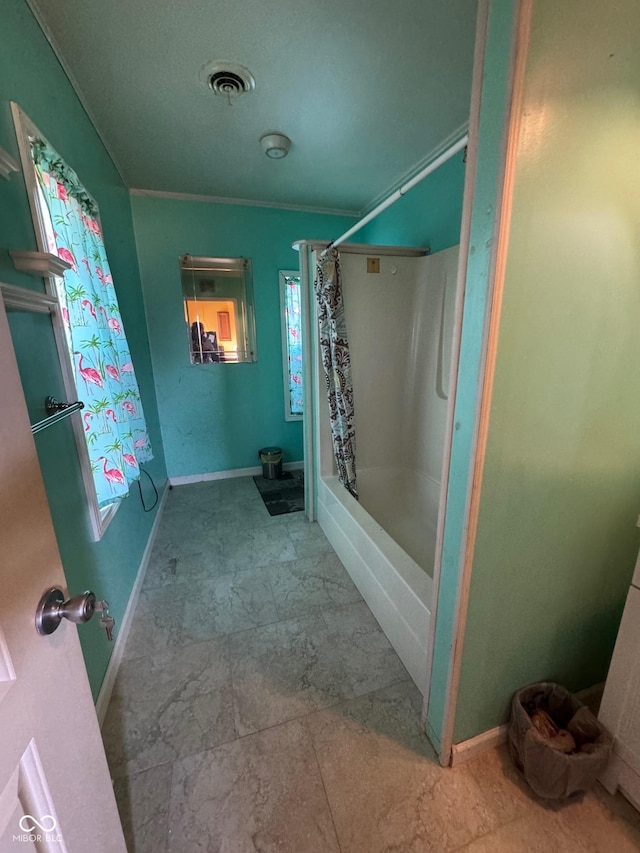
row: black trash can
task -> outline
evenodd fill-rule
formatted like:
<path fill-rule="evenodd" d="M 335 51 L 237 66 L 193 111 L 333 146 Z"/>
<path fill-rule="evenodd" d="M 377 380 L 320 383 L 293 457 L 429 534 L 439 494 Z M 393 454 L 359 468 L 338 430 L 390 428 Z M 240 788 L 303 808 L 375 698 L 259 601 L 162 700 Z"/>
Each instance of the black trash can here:
<path fill-rule="evenodd" d="M 551 799 L 563 799 L 577 793 L 589 790 L 605 767 L 609 758 L 613 739 L 587 707 L 561 685 L 550 682 L 542 682 L 528 686 L 515 694 L 512 703 L 512 713 L 509 729 L 509 743 L 512 759 L 534 792 L 541 797 Z"/>
<path fill-rule="evenodd" d="M 270 480 L 282 478 L 282 463 L 283 453 L 280 447 L 265 447 L 259 451 L 259 457 L 262 464 L 263 473 L 263 477 Z"/>

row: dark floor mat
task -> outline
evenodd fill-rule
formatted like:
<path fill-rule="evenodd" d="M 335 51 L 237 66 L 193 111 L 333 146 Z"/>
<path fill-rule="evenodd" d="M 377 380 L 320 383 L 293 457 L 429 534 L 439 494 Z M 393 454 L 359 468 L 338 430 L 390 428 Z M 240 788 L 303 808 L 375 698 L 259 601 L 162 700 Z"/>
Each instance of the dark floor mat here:
<path fill-rule="evenodd" d="M 280 479 L 267 479 L 262 476 L 254 476 L 253 479 L 258 489 L 268 511 L 271 516 L 300 511 L 304 510 L 304 478 L 303 471 L 284 472 Z"/>

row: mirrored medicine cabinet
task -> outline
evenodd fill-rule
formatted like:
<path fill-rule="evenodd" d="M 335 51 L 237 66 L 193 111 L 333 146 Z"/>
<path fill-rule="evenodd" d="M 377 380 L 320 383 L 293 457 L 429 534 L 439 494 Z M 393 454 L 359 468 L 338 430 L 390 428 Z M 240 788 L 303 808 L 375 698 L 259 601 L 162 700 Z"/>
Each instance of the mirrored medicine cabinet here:
<path fill-rule="evenodd" d="M 254 301 L 251 260 L 243 258 L 231 258 L 196 256 L 186 254 L 180 257 L 180 269 L 186 330 L 191 364 L 225 364 L 257 361 Z"/>

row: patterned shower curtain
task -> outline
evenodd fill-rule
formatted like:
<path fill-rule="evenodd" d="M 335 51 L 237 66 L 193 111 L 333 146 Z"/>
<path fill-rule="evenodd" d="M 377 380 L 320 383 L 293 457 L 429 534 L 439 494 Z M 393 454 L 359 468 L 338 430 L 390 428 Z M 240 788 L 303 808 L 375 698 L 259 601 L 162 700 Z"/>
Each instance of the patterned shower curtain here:
<path fill-rule="evenodd" d="M 128 495 L 130 484 L 140 477 L 139 464 L 152 459 L 152 452 L 129 348 L 125 335 L 103 241 L 95 203 L 80 182 L 76 174 L 47 143 L 41 140 L 32 140 L 31 149 L 45 220 L 49 250 L 73 266 L 56 283 L 68 348 L 72 359 L 78 396 L 86 404 L 82 414 L 85 435 L 99 506 L 104 507 Z"/>
<path fill-rule="evenodd" d="M 347 337 L 342 291 L 339 257 L 336 249 L 328 248 L 320 254 L 317 260 L 314 286 L 319 308 L 320 345 L 326 381 L 332 439 L 339 480 L 354 497 L 358 498 L 356 479 L 353 387 L 351 377 L 351 363 Z"/>

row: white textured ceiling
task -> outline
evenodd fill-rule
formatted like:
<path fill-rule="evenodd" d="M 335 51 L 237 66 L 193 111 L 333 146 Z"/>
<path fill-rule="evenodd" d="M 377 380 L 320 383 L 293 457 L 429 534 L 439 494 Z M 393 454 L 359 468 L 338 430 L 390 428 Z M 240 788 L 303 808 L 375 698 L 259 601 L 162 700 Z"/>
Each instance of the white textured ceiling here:
<path fill-rule="evenodd" d="M 359 211 L 392 187 L 460 129 L 468 117 L 477 0 L 232 0 L 28 0 L 59 52 L 128 187 Z M 256 91 L 239 99 L 230 107 L 199 82 L 199 70 L 208 60 L 227 59 L 248 67 L 256 79 Z M 278 162 L 267 159 L 258 140 L 266 131 L 282 131 L 294 142 L 289 157 Z"/>

